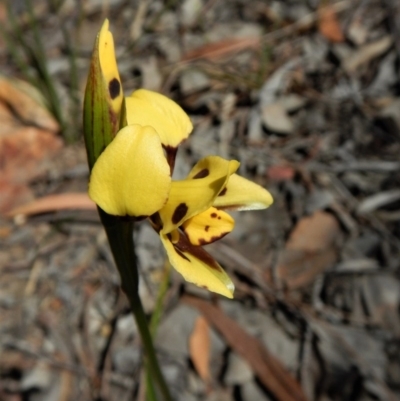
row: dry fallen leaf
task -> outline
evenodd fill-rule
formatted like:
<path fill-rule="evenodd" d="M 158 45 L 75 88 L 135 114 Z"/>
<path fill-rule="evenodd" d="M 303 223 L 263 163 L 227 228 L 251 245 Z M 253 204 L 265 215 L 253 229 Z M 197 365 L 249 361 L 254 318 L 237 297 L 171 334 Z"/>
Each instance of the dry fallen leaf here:
<path fill-rule="evenodd" d="M 264 386 L 273 394 L 278 401 L 306 401 L 306 398 L 300 385 L 283 366 L 282 363 L 269 352 L 258 339 L 249 334 L 232 319 L 224 314 L 220 309 L 203 300 L 193 297 L 185 296 L 181 299 L 186 303 L 198 309 L 207 320 L 211 324 L 216 328 L 225 339 L 228 345 L 232 348 L 247 361 Z"/>
<path fill-rule="evenodd" d="M 267 171 L 267 175 L 270 180 L 277 182 L 285 181 L 289 181 L 293 179 L 295 174 L 295 169 L 292 167 L 288 165 L 274 165 L 270 167 L 269 167 Z"/>
<path fill-rule="evenodd" d="M 295 226 L 287 242 L 284 250 L 280 256 L 277 271 L 278 277 L 283 280 L 289 289 L 299 288 L 312 282 L 318 274 L 334 264 L 337 259 L 335 243 L 340 233 L 340 228 L 338 222 L 334 216 L 324 211 L 317 211 L 313 215 L 302 218 Z"/>
<path fill-rule="evenodd" d="M 204 317 L 200 316 L 196 319 L 193 331 L 189 339 L 189 349 L 191 358 L 193 362 L 195 368 L 199 375 L 206 384 L 208 384 L 210 380 L 209 362 L 210 358 L 210 330 L 207 321 Z"/>
<path fill-rule="evenodd" d="M 32 126 L 30 127 L 21 127 L 9 134 L 0 138 L 0 157 L 1 163 L 0 168 L 0 172 L 2 176 L 7 178 L 10 182 L 19 183 L 26 183 L 42 174 L 46 168 L 46 162 L 49 157 L 54 155 L 62 146 L 62 140 L 55 135 L 47 131 Z"/>
<path fill-rule="evenodd" d="M 27 185 L 31 180 L 42 175 L 49 168 L 49 159 L 57 153 L 62 146 L 62 140 L 54 133 L 59 130 L 58 123 L 37 99 L 38 95 L 36 90 L 28 84 L 18 80 L 0 76 L 0 174 L 1 178 L 0 213 L 4 213 L 12 208 L 27 202 L 33 199 L 33 194 Z"/>
<path fill-rule="evenodd" d="M 26 82 L 12 78 L 0 77 L 0 100 L 8 105 L 17 116 L 25 123 L 37 126 L 52 132 L 59 132 L 59 126 L 57 122 L 54 118 L 41 102 L 41 97 L 37 90 Z"/>
<path fill-rule="evenodd" d="M 348 73 L 352 73 L 356 72 L 359 67 L 369 62 L 375 58 L 378 57 L 384 53 L 389 49 L 393 42 L 392 37 L 388 35 L 381 38 L 371 43 L 366 44 L 362 46 L 343 61 L 343 67 Z"/>
<path fill-rule="evenodd" d="M 182 61 L 188 62 L 200 59 L 206 59 L 213 60 L 245 50 L 258 48 L 260 42 L 260 38 L 256 37 L 248 37 L 250 38 L 245 38 L 227 39 L 212 43 L 207 44 L 191 51 L 187 53 L 183 56 Z"/>
<path fill-rule="evenodd" d="M 286 249 L 292 249 L 301 250 L 309 252 L 314 252 L 329 247 L 334 243 L 339 231 L 339 225 L 337 220 L 332 214 L 322 211 L 316 211 L 313 215 L 304 217 L 297 223 L 292 232 L 286 245 Z"/>
<path fill-rule="evenodd" d="M 14 208 L 7 213 L 7 216 L 11 217 L 19 215 L 23 215 L 27 216 L 37 214 L 57 211 L 77 209 L 80 210 L 96 210 L 96 204 L 90 199 L 86 193 L 65 193 L 61 194 L 50 195 L 33 201 L 27 204 Z"/>
<path fill-rule="evenodd" d="M 0 177 L 0 213 L 4 213 L 12 208 L 24 203 L 32 201 L 34 198 L 33 192 L 32 192 L 27 185 L 11 182 L 4 177 Z"/>
<path fill-rule="evenodd" d="M 345 38 L 337 17 L 337 13 L 334 7 L 330 6 L 325 6 L 327 7 L 322 8 L 319 13 L 319 17 L 318 28 L 321 34 L 326 37 L 329 41 L 337 43 L 344 42 Z"/>
<path fill-rule="evenodd" d="M 15 117 L 10 109 L 4 101 L 3 103 L 0 99 L 0 122 L 1 120 L 0 129 L 0 137 L 4 136 L 9 133 L 18 128 L 21 127 L 21 122 Z"/>

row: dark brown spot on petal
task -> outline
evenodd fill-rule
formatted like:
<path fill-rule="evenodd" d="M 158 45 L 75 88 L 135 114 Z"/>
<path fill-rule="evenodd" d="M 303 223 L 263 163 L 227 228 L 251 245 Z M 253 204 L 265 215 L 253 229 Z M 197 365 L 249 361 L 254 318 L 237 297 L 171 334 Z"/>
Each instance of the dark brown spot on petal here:
<path fill-rule="evenodd" d="M 193 175 L 193 179 L 199 179 L 207 177 L 209 174 L 210 173 L 208 169 L 204 168 L 206 169 L 204 169 L 200 171 L 194 176 Z"/>
<path fill-rule="evenodd" d="M 211 213 L 210 217 L 212 218 L 216 218 L 217 217 L 217 213 Z"/>
<path fill-rule="evenodd" d="M 121 88 L 120 83 L 117 78 L 114 78 L 110 81 L 109 86 L 109 91 L 111 99 L 115 99 L 120 93 Z"/>
<path fill-rule="evenodd" d="M 223 270 L 216 261 L 201 247 L 192 245 L 184 234 L 180 233 L 179 241 L 174 245 L 175 249 L 180 251 L 189 253 L 203 262 L 213 269 L 220 272 Z"/>
<path fill-rule="evenodd" d="M 220 196 L 224 196 L 225 195 L 227 191 L 227 187 L 226 187 L 217 195 Z"/>
<path fill-rule="evenodd" d="M 163 145 L 164 150 L 165 148 L 167 161 L 170 167 L 170 173 L 172 177 L 172 175 L 174 168 L 176 156 L 178 149 L 177 147 L 167 146 Z"/>
<path fill-rule="evenodd" d="M 210 227 L 208 224 L 206 227 L 205 225 L 205 230 L 207 233 Z"/>
<path fill-rule="evenodd" d="M 221 216 L 218 216 L 218 220 L 221 220 Z"/>
<path fill-rule="evenodd" d="M 178 224 L 186 214 L 188 210 L 188 206 L 184 203 L 180 203 L 176 208 L 173 214 L 172 219 L 173 224 Z"/>
<path fill-rule="evenodd" d="M 161 230 L 163 226 L 162 221 L 158 212 L 157 212 L 150 216 L 150 220 L 151 224 L 157 233 L 159 233 Z"/>
<path fill-rule="evenodd" d="M 200 245 L 201 246 L 209 244 L 214 242 L 220 239 L 229 233 L 229 232 L 221 233 L 221 234 L 217 236 L 212 236 L 212 237 L 207 239 L 199 238 L 198 241 Z"/>
<path fill-rule="evenodd" d="M 181 257 L 186 260 L 190 262 L 190 259 L 185 256 L 180 250 L 175 248 L 176 253 Z"/>

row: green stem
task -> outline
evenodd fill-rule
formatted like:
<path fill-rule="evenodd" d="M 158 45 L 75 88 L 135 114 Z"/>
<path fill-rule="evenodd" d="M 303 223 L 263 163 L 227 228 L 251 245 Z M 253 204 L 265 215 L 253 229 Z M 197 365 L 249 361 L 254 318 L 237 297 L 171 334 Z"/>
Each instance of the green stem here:
<path fill-rule="evenodd" d="M 109 215 L 99 208 L 99 212 L 101 220 L 105 228 L 109 243 L 118 269 L 121 277 L 121 285 L 123 290 L 127 296 L 138 327 L 145 350 L 148 366 L 159 389 L 165 401 L 172 401 L 172 399 L 158 363 L 149 329 L 148 324 L 138 292 L 139 279 L 137 262 L 133 238 L 133 232 L 134 222 L 122 220 L 114 216 Z"/>

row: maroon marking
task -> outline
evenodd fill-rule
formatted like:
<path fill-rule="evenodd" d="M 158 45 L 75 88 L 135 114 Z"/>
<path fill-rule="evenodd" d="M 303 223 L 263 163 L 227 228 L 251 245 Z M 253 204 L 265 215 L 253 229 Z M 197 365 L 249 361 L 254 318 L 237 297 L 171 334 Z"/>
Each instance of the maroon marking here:
<path fill-rule="evenodd" d="M 176 250 L 180 250 L 182 252 L 187 252 L 189 253 L 203 262 L 213 269 L 221 272 L 222 268 L 218 264 L 202 247 L 192 245 L 184 234 L 180 233 L 179 240 L 174 246 Z"/>
<path fill-rule="evenodd" d="M 211 213 L 210 217 L 212 218 L 216 218 L 217 217 L 217 213 Z"/>
<path fill-rule="evenodd" d="M 210 227 L 208 224 L 206 227 L 205 225 L 205 231 L 208 232 Z"/>
<path fill-rule="evenodd" d="M 226 187 L 217 195 L 220 196 L 224 196 L 225 195 L 227 191 L 227 187 Z"/>
<path fill-rule="evenodd" d="M 167 161 L 170 167 L 170 174 L 172 177 L 172 175 L 174 168 L 176 156 L 178 149 L 178 148 L 170 146 L 164 146 L 163 144 L 163 148 L 165 149 L 167 157 Z"/>
<path fill-rule="evenodd" d="M 204 178 L 208 176 L 210 172 L 209 173 L 209 169 L 205 169 L 207 168 L 204 169 L 200 171 L 194 176 L 193 175 L 193 179 L 199 179 Z"/>
<path fill-rule="evenodd" d="M 108 87 L 111 99 L 115 99 L 120 93 L 121 86 L 119 81 L 115 78 L 113 78 L 109 83 L 109 87 Z"/>
<path fill-rule="evenodd" d="M 174 224 L 178 224 L 186 214 L 188 210 L 188 206 L 184 203 L 180 203 L 176 208 L 173 214 L 172 219 L 172 223 Z"/>
<path fill-rule="evenodd" d="M 221 233 L 221 234 L 217 236 L 213 236 L 207 240 L 203 239 L 202 238 L 198 239 L 200 246 L 203 246 L 214 242 L 220 239 L 229 233 L 230 232 L 224 232 L 226 233 Z"/>
<path fill-rule="evenodd" d="M 175 248 L 176 253 L 181 257 L 186 260 L 190 262 L 190 259 L 185 256 L 179 249 Z"/>

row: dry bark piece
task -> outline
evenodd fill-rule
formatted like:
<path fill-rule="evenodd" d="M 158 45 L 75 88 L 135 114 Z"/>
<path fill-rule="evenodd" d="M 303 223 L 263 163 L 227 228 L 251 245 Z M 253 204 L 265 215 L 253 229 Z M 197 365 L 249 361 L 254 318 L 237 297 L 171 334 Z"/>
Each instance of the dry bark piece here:
<path fill-rule="evenodd" d="M 279 401 L 306 401 L 306 398 L 300 385 L 282 365 L 280 361 L 273 356 L 263 345 L 259 340 L 249 334 L 237 324 L 234 320 L 227 316 L 219 309 L 205 301 L 192 297 L 186 296 L 182 298 L 185 303 L 198 309 L 203 315 L 220 333 L 225 339 L 229 346 L 233 348 L 239 355 L 246 359 L 260 380 L 275 397 Z"/>

